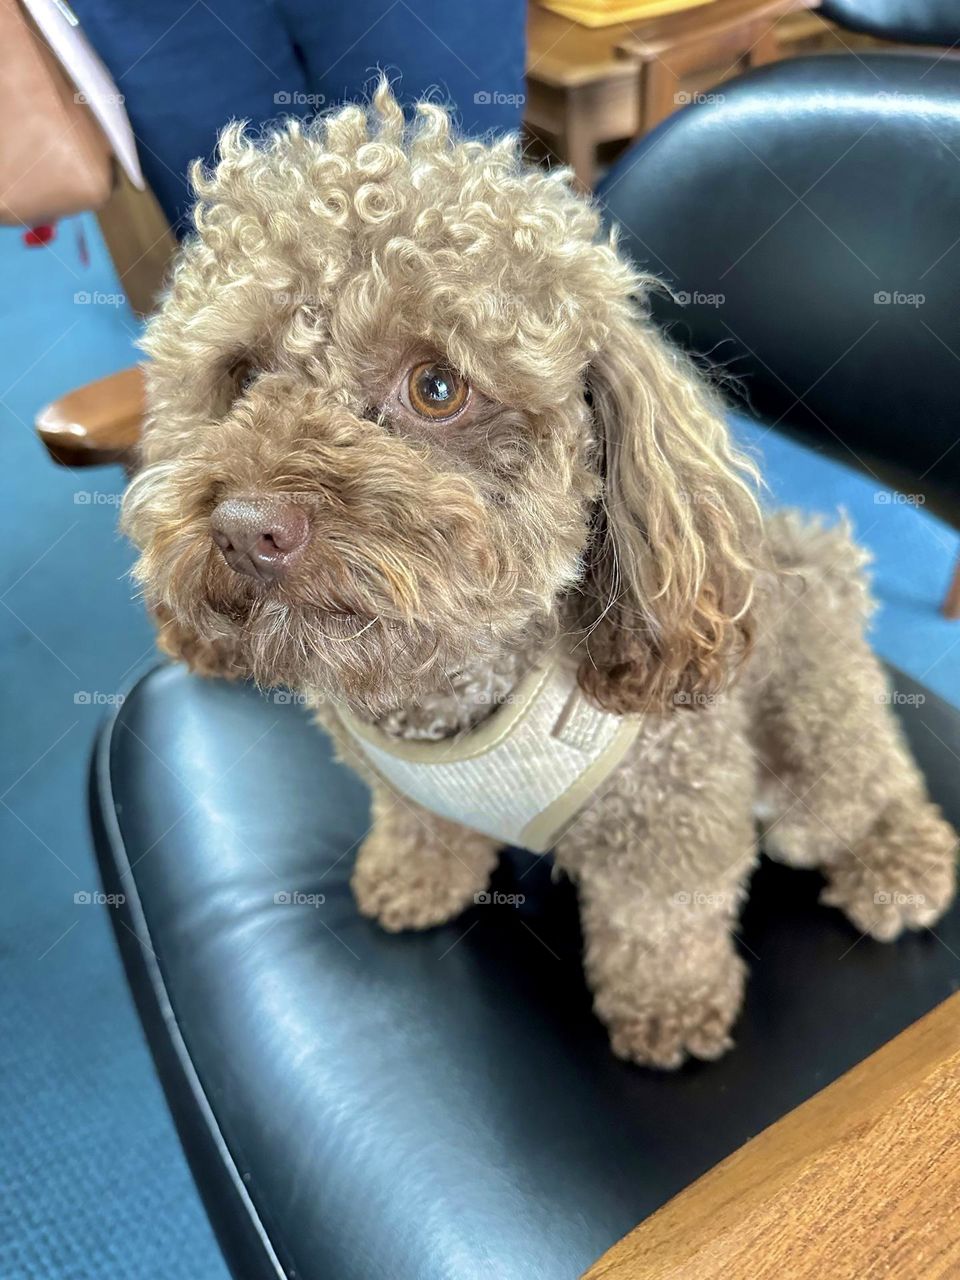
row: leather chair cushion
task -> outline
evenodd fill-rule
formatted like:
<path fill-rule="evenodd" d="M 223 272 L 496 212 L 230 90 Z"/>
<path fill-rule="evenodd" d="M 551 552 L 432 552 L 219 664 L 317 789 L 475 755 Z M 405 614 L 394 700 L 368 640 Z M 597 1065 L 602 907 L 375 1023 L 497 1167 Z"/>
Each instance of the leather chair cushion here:
<path fill-rule="evenodd" d="M 825 441 L 842 440 L 854 453 L 891 460 L 955 492 L 960 486 L 960 450 L 956 450 L 955 384 L 960 338 L 955 301 L 960 287 L 960 253 L 955 251 L 960 175 L 960 67 L 949 57 L 915 53 L 803 57 L 757 68 L 677 113 L 625 151 L 597 192 L 610 220 L 620 225 L 620 244 L 639 266 L 667 280 L 679 299 L 658 298 L 653 309 L 673 337 L 724 370 L 730 392 L 741 391 L 754 416 L 788 424 Z"/>
<path fill-rule="evenodd" d="M 884 39 L 922 45 L 936 45 L 953 46 L 960 38 L 960 17 L 955 0 L 823 0 L 821 11 L 824 17 L 849 29 Z"/>
<path fill-rule="evenodd" d="M 575 896 L 569 884 L 551 880 L 549 861 L 514 852 L 505 855 L 496 887 L 526 896 L 521 907 L 480 905 L 446 928 L 391 937 L 357 914 L 348 884 L 354 853 L 367 828 L 367 794 L 297 704 L 242 686 L 196 680 L 178 667 L 163 666 L 141 679 L 99 737 L 92 777 L 94 827 L 106 891 L 126 895 L 112 915 L 134 993 L 191 1164 L 229 1262 L 238 1277 L 295 1275 L 301 1280 L 572 1280 L 621 1235 L 728 1153 L 948 996 L 960 977 L 960 911 L 929 932 L 888 947 L 859 937 L 838 913 L 816 905 L 820 877 L 763 863 L 756 876 L 741 935 L 752 973 L 735 1051 L 716 1064 L 692 1064 L 672 1075 L 627 1066 L 611 1056 L 582 979 Z M 957 823 L 960 713 L 898 676 L 899 711 L 936 796 Z"/>

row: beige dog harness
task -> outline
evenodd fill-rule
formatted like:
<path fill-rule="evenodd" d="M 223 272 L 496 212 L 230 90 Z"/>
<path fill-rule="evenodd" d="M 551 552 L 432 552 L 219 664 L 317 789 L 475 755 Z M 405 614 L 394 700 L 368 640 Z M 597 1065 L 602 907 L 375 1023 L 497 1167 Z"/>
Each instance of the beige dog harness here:
<path fill-rule="evenodd" d="M 358 719 L 342 707 L 337 709 L 341 722 L 373 770 L 392 789 L 430 811 L 501 841 L 541 853 L 549 848 L 622 759 L 640 731 L 640 717 L 615 715 L 596 708 L 579 689 L 571 665 L 554 660 L 534 669 L 519 682 L 505 703 L 475 729 L 447 742 L 413 742 L 396 738 Z"/>

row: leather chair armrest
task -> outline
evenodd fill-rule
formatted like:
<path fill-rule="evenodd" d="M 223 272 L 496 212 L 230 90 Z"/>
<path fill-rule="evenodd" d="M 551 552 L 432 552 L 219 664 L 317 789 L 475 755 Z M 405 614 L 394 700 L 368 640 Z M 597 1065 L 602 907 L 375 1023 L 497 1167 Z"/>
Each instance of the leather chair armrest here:
<path fill-rule="evenodd" d="M 145 409 L 144 377 L 141 367 L 133 367 L 105 377 L 68 393 L 42 408 L 35 419 L 36 430 L 52 458 L 60 465 L 78 467 L 120 462 L 130 463 L 141 433 Z"/>

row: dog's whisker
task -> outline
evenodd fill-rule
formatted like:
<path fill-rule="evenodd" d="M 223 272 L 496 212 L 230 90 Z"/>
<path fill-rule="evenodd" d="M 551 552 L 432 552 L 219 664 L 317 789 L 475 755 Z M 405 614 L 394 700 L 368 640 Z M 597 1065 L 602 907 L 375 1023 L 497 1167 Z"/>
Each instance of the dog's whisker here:
<path fill-rule="evenodd" d="M 342 643 L 348 643 L 360 638 L 365 634 L 375 625 L 381 621 L 379 615 L 372 618 L 356 632 L 349 636 L 337 636 L 327 633 L 324 637 L 325 642 Z"/>

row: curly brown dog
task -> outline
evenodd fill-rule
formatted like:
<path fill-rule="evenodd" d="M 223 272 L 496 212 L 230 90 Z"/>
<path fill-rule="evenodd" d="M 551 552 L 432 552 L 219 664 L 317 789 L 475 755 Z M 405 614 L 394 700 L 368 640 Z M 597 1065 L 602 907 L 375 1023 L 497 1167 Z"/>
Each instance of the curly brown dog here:
<path fill-rule="evenodd" d="M 953 898 L 955 835 L 931 803 L 887 704 L 883 671 L 863 638 L 869 606 L 861 553 L 845 532 L 759 511 L 753 465 L 731 445 L 721 406 L 684 357 L 659 338 L 642 305 L 649 286 L 601 235 L 597 208 L 571 191 L 568 175 L 525 167 L 515 142 L 459 141 L 443 108 L 423 103 L 410 125 L 384 84 L 368 109 L 350 105 L 305 129 L 292 122 L 259 142 L 229 126 L 213 171 L 195 169 L 196 231 L 182 249 L 164 305 L 147 330 L 149 420 L 123 520 L 141 552 L 136 574 L 162 625 L 162 645 L 200 671 L 244 676 L 301 690 L 373 787 L 373 821 L 352 877 L 359 909 L 392 930 L 429 927 L 451 919 L 486 888 L 502 837 L 539 783 L 522 772 L 542 751 L 548 805 L 577 803 L 553 841 L 556 862 L 579 886 L 587 976 L 616 1053 L 637 1062 L 674 1068 L 689 1054 L 712 1059 L 729 1047 L 746 974 L 732 937 L 761 838 L 772 857 L 825 873 L 824 901 L 843 910 L 858 930 L 884 940 L 935 922 Z M 509 753 L 513 702 L 544 707 L 541 671 L 549 669 L 556 689 L 575 688 L 574 715 L 511 758 L 518 773 L 504 789 L 469 750 L 449 780 L 454 794 L 474 767 L 491 797 L 491 819 L 423 808 L 384 774 L 390 740 L 426 750 L 481 739 Z M 416 775 L 417 752 L 392 762 Z M 576 751 L 594 762 L 576 774 Z"/>

